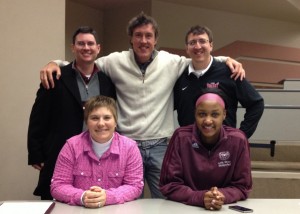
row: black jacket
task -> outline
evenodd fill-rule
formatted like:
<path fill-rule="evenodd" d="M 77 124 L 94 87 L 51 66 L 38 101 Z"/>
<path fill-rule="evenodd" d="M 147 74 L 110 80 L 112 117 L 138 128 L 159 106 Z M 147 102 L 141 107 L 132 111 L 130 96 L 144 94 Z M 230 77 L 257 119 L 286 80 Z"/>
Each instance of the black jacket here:
<path fill-rule="evenodd" d="M 236 127 L 236 115 L 238 104 L 239 102 L 246 110 L 244 118 L 240 125 L 240 129 L 245 133 L 248 138 L 250 138 L 254 132 L 263 113 L 264 109 L 264 100 L 251 84 L 245 79 L 243 81 L 237 80 L 236 81 L 230 77 L 231 72 L 228 66 L 224 63 L 213 60 L 212 64 L 208 71 L 198 79 L 194 74 L 188 74 L 188 66 L 177 81 L 174 87 L 174 95 L 175 109 L 177 110 L 179 126 L 183 126 L 193 124 L 195 120 L 194 112 L 195 110 L 195 104 L 194 102 L 202 89 L 207 88 L 218 88 L 222 90 L 228 98 L 227 102 L 228 106 L 227 111 L 227 115 L 224 124 L 232 127 Z"/>
<path fill-rule="evenodd" d="M 37 94 L 36 99 L 32 109 L 29 122 L 27 147 L 28 146 L 28 165 L 43 163 L 45 164 L 43 169 L 41 170 L 38 184 L 34 192 L 35 195 L 43 196 L 47 198 L 51 197 L 50 192 L 50 183 L 58 154 L 65 143 L 67 139 L 82 132 L 83 122 L 83 108 L 76 78 L 76 72 L 72 67 L 72 62 L 66 66 L 61 68 L 61 76 L 59 80 L 55 80 L 55 88 L 47 90 L 41 84 Z M 101 71 L 96 74 L 98 76 L 100 85 L 99 94 L 111 97 L 116 99 L 115 88 L 109 77 L 108 77 Z"/>

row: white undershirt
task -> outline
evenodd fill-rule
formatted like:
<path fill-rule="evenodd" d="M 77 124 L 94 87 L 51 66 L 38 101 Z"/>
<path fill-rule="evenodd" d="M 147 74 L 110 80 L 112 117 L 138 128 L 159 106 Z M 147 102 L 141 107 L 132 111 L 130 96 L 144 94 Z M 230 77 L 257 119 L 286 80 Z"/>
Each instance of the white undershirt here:
<path fill-rule="evenodd" d="M 209 69 L 210 68 L 213 61 L 213 57 L 211 55 L 210 58 L 210 62 L 206 68 L 198 70 L 195 70 L 192 64 L 192 61 L 189 65 L 189 75 L 192 73 L 198 78 L 204 75 Z"/>
<path fill-rule="evenodd" d="M 114 134 L 111 139 L 108 141 L 104 143 L 100 143 L 96 141 L 94 141 L 91 137 L 92 142 L 92 146 L 93 150 L 96 154 L 97 157 L 99 158 L 109 149 L 112 142 L 112 140 L 114 136 Z"/>

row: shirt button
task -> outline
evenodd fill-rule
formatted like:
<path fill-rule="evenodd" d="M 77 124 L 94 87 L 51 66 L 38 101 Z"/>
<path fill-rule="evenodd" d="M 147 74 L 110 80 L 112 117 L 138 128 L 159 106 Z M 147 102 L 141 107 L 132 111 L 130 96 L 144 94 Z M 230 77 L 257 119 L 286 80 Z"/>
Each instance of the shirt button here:
<path fill-rule="evenodd" d="M 101 178 L 99 178 L 98 180 L 100 183 L 101 179 Z"/>
<path fill-rule="evenodd" d="M 84 175 L 84 172 L 81 172 L 81 175 Z"/>
<path fill-rule="evenodd" d="M 116 176 L 118 176 L 118 173 L 116 173 Z"/>
<path fill-rule="evenodd" d="M 98 164 L 100 167 L 100 162 Z"/>

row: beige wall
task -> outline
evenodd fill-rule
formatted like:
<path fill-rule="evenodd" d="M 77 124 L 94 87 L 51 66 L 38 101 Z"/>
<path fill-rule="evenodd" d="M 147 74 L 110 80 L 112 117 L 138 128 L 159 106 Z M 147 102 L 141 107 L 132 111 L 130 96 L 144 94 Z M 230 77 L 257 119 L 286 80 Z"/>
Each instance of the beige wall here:
<path fill-rule="evenodd" d="M 74 32 L 79 26 L 83 26 L 87 25 L 93 27 L 96 31 L 98 35 L 98 39 L 101 44 L 102 44 L 103 40 L 103 12 L 90 7 L 87 7 L 81 4 L 75 3 L 71 1 L 67 1 L 66 8 L 66 31 L 65 38 L 66 58 L 68 61 L 72 61 L 74 57 L 73 56 L 72 52 L 70 51 L 70 47 L 72 43 L 72 37 Z"/>
<path fill-rule="evenodd" d="M 66 52 L 67 60 L 72 60 L 72 54 L 70 50 L 71 38 L 74 31 L 78 26 L 83 25 L 88 25 L 93 27 L 98 33 L 99 39 L 101 45 L 101 49 L 100 56 L 107 55 L 112 52 L 126 50 L 130 47 L 128 37 L 126 31 L 126 27 L 130 19 L 134 16 L 143 11 L 148 14 L 152 14 L 151 13 L 150 3 L 142 1 L 137 3 L 129 3 L 124 6 L 116 8 L 108 9 L 101 11 L 81 4 L 75 3 L 71 1 L 67 1 L 66 18 Z"/>
<path fill-rule="evenodd" d="M 65 5 L 64 1 L 58 0 L 28 0 L 24 1 L 16 0 L 0 0 L 0 27 L 1 31 L 0 42 L 0 63 L 1 67 L 0 72 L 0 84 L 1 88 L 0 93 L 1 100 L 0 111 L 0 128 L 1 132 L 0 167 L 1 171 L 0 182 L 0 200 L 13 199 L 33 199 L 32 192 L 36 183 L 37 173 L 34 169 L 27 165 L 27 152 L 26 143 L 28 120 L 31 109 L 39 82 L 39 69 L 49 60 L 57 57 L 64 58 L 65 12 Z"/>
<path fill-rule="evenodd" d="M 138 14 L 143 11 L 147 14 L 151 14 L 151 6 L 149 2 L 141 1 L 137 3 L 131 3 L 126 5 L 119 8 L 111 9 L 106 10 L 104 14 L 104 43 L 105 55 L 112 52 L 117 51 L 127 50 L 130 46 L 129 41 L 126 30 L 127 29 L 127 25 L 130 19 Z"/>
<path fill-rule="evenodd" d="M 213 31 L 214 37 L 214 49 L 217 49 L 237 40 L 247 41 L 291 47 L 296 47 L 300 48 L 300 24 L 279 21 L 229 13 L 180 5 L 162 2 L 157 0 L 154 0 L 152 6 L 152 16 L 154 16 L 159 23 L 161 32 L 160 43 L 160 47 L 184 48 L 184 38 L 186 33 L 190 26 L 198 24 L 208 26 Z"/>

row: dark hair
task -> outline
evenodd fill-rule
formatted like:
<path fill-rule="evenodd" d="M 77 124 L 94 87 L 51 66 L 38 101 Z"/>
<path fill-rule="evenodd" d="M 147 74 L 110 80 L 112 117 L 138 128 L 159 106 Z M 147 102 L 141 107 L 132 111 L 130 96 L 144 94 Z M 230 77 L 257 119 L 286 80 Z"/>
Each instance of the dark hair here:
<path fill-rule="evenodd" d="M 213 36 L 212 32 L 208 27 L 204 26 L 203 26 L 195 25 L 197 26 L 192 26 L 186 34 L 185 38 L 185 42 L 187 45 L 188 41 L 188 37 L 190 34 L 197 35 L 201 35 L 206 33 L 208 35 L 209 41 L 210 42 L 214 41 L 213 40 Z"/>
<path fill-rule="evenodd" d="M 200 93 L 196 94 L 195 98 L 194 96 L 193 104 L 195 105 L 197 100 L 198 100 L 199 97 L 207 93 L 212 93 L 216 94 L 222 98 L 225 104 L 225 110 L 227 110 L 228 104 L 228 97 L 226 95 L 221 89 L 217 88 L 205 88 L 201 90 Z"/>
<path fill-rule="evenodd" d="M 133 32 L 135 28 L 145 25 L 150 24 L 152 24 L 153 28 L 155 32 L 155 38 L 158 38 L 158 25 L 156 21 L 151 17 L 145 14 L 143 13 L 145 12 L 141 12 L 140 14 L 132 18 L 129 22 L 127 28 L 127 32 L 128 36 L 132 37 L 133 36 Z"/>
<path fill-rule="evenodd" d="M 110 110 L 117 124 L 117 109 L 115 100 L 109 97 L 108 97 L 100 95 L 91 98 L 85 103 L 84 118 L 85 123 L 87 123 L 88 118 L 92 111 L 101 107 L 105 107 Z"/>
<path fill-rule="evenodd" d="M 92 28 L 88 26 L 82 26 L 78 28 L 74 33 L 72 39 L 72 43 L 75 44 L 76 36 L 81 33 L 86 34 L 92 34 L 94 37 L 97 43 L 98 43 L 97 40 L 97 35 L 96 31 Z"/>

